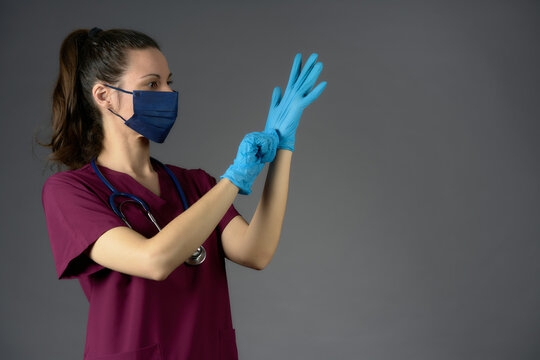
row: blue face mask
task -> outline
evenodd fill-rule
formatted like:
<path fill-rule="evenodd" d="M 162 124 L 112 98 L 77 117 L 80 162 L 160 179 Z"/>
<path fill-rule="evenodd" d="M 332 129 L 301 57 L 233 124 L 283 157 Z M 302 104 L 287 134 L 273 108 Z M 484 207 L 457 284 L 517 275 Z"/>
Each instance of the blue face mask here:
<path fill-rule="evenodd" d="M 131 92 L 105 84 L 105 86 L 133 95 L 133 107 L 134 113 L 132 117 L 127 120 L 110 109 L 107 109 L 126 122 L 125 124 L 138 133 L 151 140 L 158 143 L 163 143 L 173 125 L 177 117 L 178 103 L 178 91 L 171 92 L 159 91 L 143 91 L 135 90 Z"/>

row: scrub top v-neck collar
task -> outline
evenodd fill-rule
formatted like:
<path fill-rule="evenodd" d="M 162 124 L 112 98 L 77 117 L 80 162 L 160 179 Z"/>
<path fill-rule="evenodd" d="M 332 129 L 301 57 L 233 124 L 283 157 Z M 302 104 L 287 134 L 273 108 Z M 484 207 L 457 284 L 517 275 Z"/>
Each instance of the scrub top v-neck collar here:
<path fill-rule="evenodd" d="M 104 174 L 108 181 L 112 183 L 113 186 L 119 190 L 111 180 L 107 178 L 107 174 L 114 176 L 121 177 L 125 179 L 135 186 L 136 188 L 140 188 L 142 192 L 152 199 L 160 204 L 164 204 L 168 201 L 165 199 L 169 198 L 166 193 L 167 188 L 164 177 L 168 177 L 168 174 L 164 173 L 165 170 L 159 165 L 152 160 L 151 161 L 154 171 L 156 171 L 158 175 L 159 191 L 160 195 L 159 196 L 143 185 L 130 175 L 129 174 L 114 170 L 104 166 L 96 163 L 96 165 L 100 171 Z"/>

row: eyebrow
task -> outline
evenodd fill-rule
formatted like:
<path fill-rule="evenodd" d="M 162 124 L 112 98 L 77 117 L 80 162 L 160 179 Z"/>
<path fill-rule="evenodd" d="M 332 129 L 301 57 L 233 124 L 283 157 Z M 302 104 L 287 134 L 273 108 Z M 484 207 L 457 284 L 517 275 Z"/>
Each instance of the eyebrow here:
<path fill-rule="evenodd" d="M 151 73 L 153 74 L 148 74 L 141 77 L 141 79 L 147 77 L 152 76 L 156 76 L 154 77 L 160 78 L 160 76 L 161 75 L 157 74 Z M 172 75 L 172 71 L 169 75 L 169 79 Z"/>

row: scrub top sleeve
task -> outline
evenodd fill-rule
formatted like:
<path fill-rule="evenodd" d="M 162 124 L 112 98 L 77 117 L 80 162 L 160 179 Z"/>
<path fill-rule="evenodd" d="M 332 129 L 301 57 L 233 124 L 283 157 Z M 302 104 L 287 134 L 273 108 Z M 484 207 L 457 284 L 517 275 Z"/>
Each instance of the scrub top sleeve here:
<path fill-rule="evenodd" d="M 232 203 L 231 205 L 217 226 L 220 234 L 222 234 L 224 229 L 231 220 L 236 216 L 241 215 L 236 209 Z M 215 178 L 204 170 L 199 169 L 200 173 L 200 181 L 203 185 L 205 187 L 204 191 L 205 193 L 217 184 L 217 182 Z"/>
<path fill-rule="evenodd" d="M 55 263 L 58 279 L 68 279 L 88 276 L 105 267 L 95 262 L 83 252 L 99 238 L 103 233 L 112 228 L 120 226 L 127 226 L 112 210 L 109 206 L 92 191 L 83 184 L 68 178 L 64 178 L 56 174 L 48 178 L 42 188 L 42 204 L 44 209 L 50 242 Z"/>

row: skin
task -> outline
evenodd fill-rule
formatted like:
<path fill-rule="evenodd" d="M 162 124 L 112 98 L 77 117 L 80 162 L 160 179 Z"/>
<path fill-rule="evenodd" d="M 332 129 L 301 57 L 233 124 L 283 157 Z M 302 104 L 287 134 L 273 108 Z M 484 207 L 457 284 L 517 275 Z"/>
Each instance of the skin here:
<path fill-rule="evenodd" d="M 270 163 L 263 192 L 250 224 L 241 216 L 237 216 L 228 223 L 221 236 L 225 256 L 230 260 L 241 265 L 260 270 L 264 269 L 270 262 L 276 250 L 280 237 L 287 200 L 292 151 L 278 148 L 274 161 Z M 128 120 L 133 115 L 133 104 L 132 95 L 109 88 L 97 82 L 92 89 L 93 97 L 102 114 L 104 133 L 104 148 L 97 158 L 95 163 L 110 169 L 128 174 L 141 184 L 158 195 L 160 190 L 157 174 L 153 169 L 150 160 L 150 141 L 124 124 L 123 120 L 106 109 L 110 109 Z M 239 190 L 230 180 L 223 178 L 212 189 L 166 226 L 152 239 L 151 252 L 159 272 L 155 279 L 164 279 L 192 253 L 208 237 L 234 200 Z M 129 50 L 127 54 L 128 66 L 117 87 L 129 91 L 138 90 L 171 91 L 168 64 L 163 54 L 157 49 L 144 49 L 142 50 Z M 108 230 L 111 237 L 115 230 L 119 234 L 131 230 L 124 227 Z M 160 76 L 143 76 L 154 73 Z"/>

